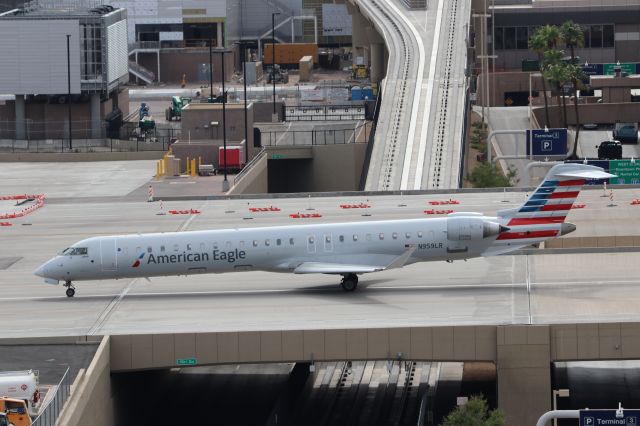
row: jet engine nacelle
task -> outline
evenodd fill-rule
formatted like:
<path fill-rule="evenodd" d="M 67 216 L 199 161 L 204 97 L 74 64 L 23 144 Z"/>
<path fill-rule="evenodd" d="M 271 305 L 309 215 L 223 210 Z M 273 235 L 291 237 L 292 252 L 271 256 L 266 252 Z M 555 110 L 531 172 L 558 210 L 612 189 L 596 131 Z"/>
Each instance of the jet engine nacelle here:
<path fill-rule="evenodd" d="M 478 240 L 495 236 L 507 230 L 507 228 L 482 216 L 456 216 L 447 218 L 447 239 L 453 241 Z"/>

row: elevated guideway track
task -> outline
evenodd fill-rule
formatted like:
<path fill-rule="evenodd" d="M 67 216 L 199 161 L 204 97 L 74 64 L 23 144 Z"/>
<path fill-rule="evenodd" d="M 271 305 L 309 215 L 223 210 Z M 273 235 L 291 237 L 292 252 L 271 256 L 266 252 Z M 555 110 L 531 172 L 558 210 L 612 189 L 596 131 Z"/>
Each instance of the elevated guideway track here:
<path fill-rule="evenodd" d="M 459 186 L 463 134 L 466 103 L 467 83 L 465 75 L 467 47 L 467 37 L 471 5 L 461 0 L 434 0 L 427 11 L 408 10 L 397 0 L 362 0 L 357 3 L 369 16 L 381 33 L 387 45 L 389 56 L 386 78 L 381 87 L 383 101 L 366 185 L 366 190 L 401 190 L 435 188 L 454 188 Z"/>

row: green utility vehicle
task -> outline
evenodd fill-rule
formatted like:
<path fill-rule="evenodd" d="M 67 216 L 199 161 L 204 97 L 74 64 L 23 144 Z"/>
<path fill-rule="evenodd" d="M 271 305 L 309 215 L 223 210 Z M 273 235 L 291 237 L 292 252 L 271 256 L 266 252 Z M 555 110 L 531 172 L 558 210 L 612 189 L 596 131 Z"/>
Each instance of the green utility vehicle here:
<path fill-rule="evenodd" d="M 165 110 L 165 116 L 167 121 L 172 121 L 174 118 L 181 119 L 182 109 L 193 100 L 189 97 L 173 96 L 171 106 Z"/>

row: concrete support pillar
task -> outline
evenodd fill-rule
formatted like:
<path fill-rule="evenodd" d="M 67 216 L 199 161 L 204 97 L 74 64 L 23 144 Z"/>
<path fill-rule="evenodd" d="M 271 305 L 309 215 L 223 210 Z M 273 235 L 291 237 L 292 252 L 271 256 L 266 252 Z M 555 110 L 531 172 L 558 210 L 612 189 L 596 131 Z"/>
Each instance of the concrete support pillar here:
<path fill-rule="evenodd" d="M 370 79 L 372 83 L 379 83 L 384 76 L 385 71 L 384 68 L 384 45 L 380 43 L 374 43 L 370 45 L 371 64 L 370 62 Z"/>
<path fill-rule="evenodd" d="M 15 95 L 15 127 L 16 125 L 15 134 L 15 139 L 21 140 L 26 138 L 25 127 L 25 95 Z"/>
<path fill-rule="evenodd" d="M 498 407 L 504 411 L 507 425 L 522 424 L 535 424 L 540 416 L 551 409 L 551 371 L 550 348 L 550 333 L 549 326 L 544 325 L 538 326 L 524 325 L 522 326 L 501 326 L 497 328 L 497 367 Z"/>
<path fill-rule="evenodd" d="M 91 94 L 90 102 L 91 108 L 91 134 L 93 139 L 97 139 L 102 137 L 101 126 L 100 96 L 100 93 Z"/>
<path fill-rule="evenodd" d="M 223 24 L 222 22 L 218 22 L 216 25 L 217 31 L 217 47 L 224 47 L 223 42 L 223 35 L 222 28 Z"/>
<path fill-rule="evenodd" d="M 159 84 L 161 80 L 161 76 L 160 57 L 160 50 L 158 50 L 157 53 L 157 81 Z"/>

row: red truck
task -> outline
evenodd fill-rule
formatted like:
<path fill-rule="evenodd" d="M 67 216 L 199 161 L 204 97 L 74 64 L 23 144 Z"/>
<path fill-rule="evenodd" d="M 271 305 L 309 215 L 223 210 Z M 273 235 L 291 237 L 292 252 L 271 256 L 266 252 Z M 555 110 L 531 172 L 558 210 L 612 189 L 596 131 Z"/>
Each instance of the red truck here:
<path fill-rule="evenodd" d="M 226 169 L 227 173 L 237 173 L 243 168 L 244 164 L 244 156 L 243 152 L 242 147 L 237 146 L 231 147 L 227 146 L 226 151 L 226 163 L 225 160 L 225 147 L 219 147 L 218 171 L 222 172 Z"/>

